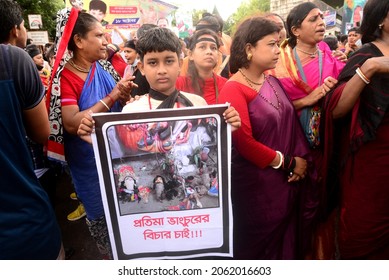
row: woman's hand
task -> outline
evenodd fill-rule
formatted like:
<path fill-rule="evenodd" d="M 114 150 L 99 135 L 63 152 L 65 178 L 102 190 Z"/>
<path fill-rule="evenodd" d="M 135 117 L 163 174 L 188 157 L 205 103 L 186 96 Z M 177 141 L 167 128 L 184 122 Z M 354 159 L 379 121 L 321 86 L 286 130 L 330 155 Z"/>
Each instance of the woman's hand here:
<path fill-rule="evenodd" d="M 338 82 L 338 80 L 330 76 L 328 76 L 325 80 L 324 78 L 323 84 L 315 89 L 310 94 L 305 97 L 304 98 L 304 105 L 306 106 L 301 106 L 301 108 L 297 108 L 295 109 L 299 109 L 316 104 L 319 100 L 326 96 L 326 95 Z"/>
<path fill-rule="evenodd" d="M 135 78 L 135 76 L 129 76 L 121 79 L 117 84 L 113 90 L 112 93 L 113 96 L 117 96 L 117 99 L 124 105 L 130 100 L 132 88 L 137 87 L 139 86 L 135 83 L 133 81 Z"/>
<path fill-rule="evenodd" d="M 224 118 L 227 123 L 231 124 L 232 128 L 231 129 L 232 132 L 237 130 L 237 129 L 241 127 L 241 120 L 239 114 L 235 109 L 235 108 L 231 106 L 232 107 L 227 108 L 223 113 Z"/>
<path fill-rule="evenodd" d="M 322 92 L 323 96 L 321 97 L 324 97 L 331 89 L 335 87 L 335 86 L 338 82 L 338 80 L 330 76 L 326 77 L 328 78 L 325 78 L 321 87 L 322 87 Z"/>
<path fill-rule="evenodd" d="M 332 56 L 336 58 L 340 61 L 343 62 L 347 62 L 348 57 L 346 56 L 348 55 L 339 50 L 335 50 L 333 51 L 332 52 Z"/>
<path fill-rule="evenodd" d="M 88 111 L 90 112 L 85 113 L 83 118 L 81 120 L 79 127 L 77 131 L 77 134 L 80 138 L 88 143 L 92 144 L 91 135 L 91 133 L 94 133 L 94 123 L 95 123 L 92 117 L 92 111 Z"/>
<path fill-rule="evenodd" d="M 296 163 L 296 165 L 292 172 L 288 178 L 288 182 L 298 181 L 305 178 L 305 177 L 307 173 L 307 161 L 304 159 L 299 157 L 295 157 Z"/>

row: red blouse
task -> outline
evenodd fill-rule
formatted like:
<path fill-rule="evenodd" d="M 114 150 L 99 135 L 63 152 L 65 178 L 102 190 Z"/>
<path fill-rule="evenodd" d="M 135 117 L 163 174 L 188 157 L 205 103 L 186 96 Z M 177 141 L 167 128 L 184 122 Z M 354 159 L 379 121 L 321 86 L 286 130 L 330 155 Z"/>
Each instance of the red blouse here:
<path fill-rule="evenodd" d="M 253 138 L 251 124 L 248 109 L 248 104 L 259 94 L 247 86 L 246 86 L 234 81 L 230 81 L 224 86 L 219 98 L 219 103 L 229 102 L 239 113 L 241 120 L 241 127 L 232 134 L 234 146 L 242 156 L 256 165 L 261 168 L 264 168 L 270 164 L 276 156 L 276 152 L 272 149 Z"/>
<path fill-rule="evenodd" d="M 203 93 L 202 97 L 205 99 L 208 105 L 212 105 L 217 103 L 216 96 L 217 95 L 219 95 L 221 90 L 224 86 L 227 81 L 227 79 L 218 75 L 215 74 L 218 93 L 216 93 L 215 82 L 213 78 L 209 78 L 205 80 L 205 83 L 203 87 L 202 86 Z M 190 78 L 186 76 L 179 76 L 177 80 L 176 81 L 176 87 L 178 90 L 190 93 L 194 93 L 194 90 L 191 84 L 191 78 Z"/>

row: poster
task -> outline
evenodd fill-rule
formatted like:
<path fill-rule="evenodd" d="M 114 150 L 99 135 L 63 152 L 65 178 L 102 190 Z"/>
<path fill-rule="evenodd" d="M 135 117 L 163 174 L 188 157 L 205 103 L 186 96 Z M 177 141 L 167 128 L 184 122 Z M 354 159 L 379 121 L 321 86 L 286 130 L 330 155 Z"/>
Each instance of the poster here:
<path fill-rule="evenodd" d="M 347 34 L 348 30 L 352 27 L 357 27 L 361 25 L 363 14 L 363 8 L 366 3 L 366 0 L 345 0 L 344 3 L 343 7 L 344 11 L 342 22 L 342 28 L 341 30 L 342 34 Z"/>
<path fill-rule="evenodd" d="M 157 24 L 157 19 L 167 17 L 170 13 L 174 11 L 177 7 L 168 3 L 158 0 L 84 0 L 83 2 L 82 9 L 96 16 L 106 29 L 114 29 L 114 27 L 121 29 L 137 29 L 144 23 L 148 23 Z M 73 0 L 66 0 L 66 6 L 71 8 L 71 3 L 80 2 Z"/>
<path fill-rule="evenodd" d="M 335 10 L 331 11 L 332 10 L 327 10 L 323 12 L 324 18 L 324 20 L 327 28 L 328 27 L 332 27 L 336 26 L 336 12 Z"/>
<path fill-rule="evenodd" d="M 37 14 L 30 14 L 28 15 L 29 27 L 31 29 L 41 29 L 42 27 L 42 20 L 41 15 Z"/>
<path fill-rule="evenodd" d="M 95 122 L 95 132 L 92 136 L 99 176 L 102 195 L 114 258 L 119 259 L 177 259 L 210 256 L 232 256 L 232 214 L 230 196 L 230 128 L 225 122 L 222 115 L 226 108 L 225 104 L 205 107 L 169 109 L 132 113 L 102 113 L 93 115 Z"/>
<path fill-rule="evenodd" d="M 44 45 L 49 42 L 48 32 L 46 31 L 28 31 L 27 33 L 27 37 L 33 40 L 33 43 L 36 45 Z"/>

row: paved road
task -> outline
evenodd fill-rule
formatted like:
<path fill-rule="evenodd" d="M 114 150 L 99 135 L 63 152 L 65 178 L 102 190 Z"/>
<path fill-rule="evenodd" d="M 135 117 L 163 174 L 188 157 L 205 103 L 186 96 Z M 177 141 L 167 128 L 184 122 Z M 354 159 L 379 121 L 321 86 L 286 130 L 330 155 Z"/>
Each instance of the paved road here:
<path fill-rule="evenodd" d="M 72 260 L 99 260 L 101 257 L 93 240 L 91 237 L 84 218 L 77 221 L 67 221 L 67 215 L 77 208 L 78 202 L 70 199 L 69 194 L 74 191 L 69 175 L 63 173 L 59 178 L 56 191 L 56 203 L 55 208 L 58 221 L 62 231 L 62 235 L 63 243 L 65 248 L 72 248 L 74 252 L 69 259 Z"/>

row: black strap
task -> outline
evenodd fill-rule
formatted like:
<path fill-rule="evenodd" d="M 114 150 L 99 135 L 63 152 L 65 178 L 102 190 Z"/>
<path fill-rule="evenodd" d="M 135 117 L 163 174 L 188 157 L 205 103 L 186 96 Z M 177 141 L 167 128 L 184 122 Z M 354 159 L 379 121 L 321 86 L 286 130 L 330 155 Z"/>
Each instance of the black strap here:
<path fill-rule="evenodd" d="M 150 88 L 149 93 L 150 97 L 153 99 L 163 101 L 157 108 L 157 109 L 168 108 L 173 108 L 175 103 L 178 102 L 182 104 L 186 107 L 192 107 L 193 103 L 186 97 L 177 90 L 176 90 L 171 94 L 168 96 L 164 94 L 154 90 Z"/>

